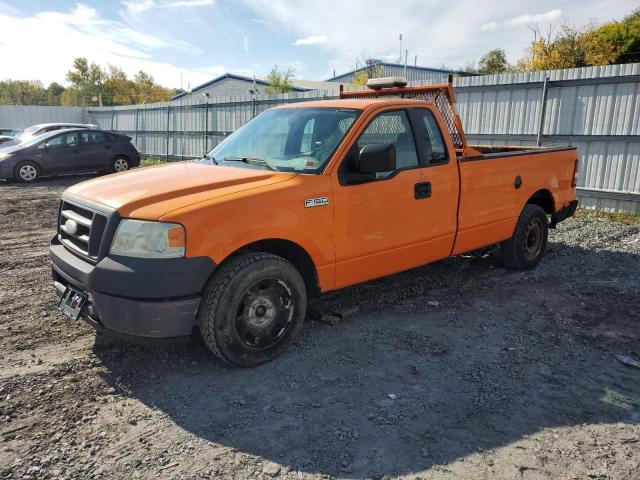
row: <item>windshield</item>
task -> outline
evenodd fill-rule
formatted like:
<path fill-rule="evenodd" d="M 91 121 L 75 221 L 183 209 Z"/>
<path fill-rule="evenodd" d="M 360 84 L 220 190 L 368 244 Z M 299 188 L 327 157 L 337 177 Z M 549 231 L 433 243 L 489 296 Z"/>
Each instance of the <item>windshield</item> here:
<path fill-rule="evenodd" d="M 334 108 L 282 108 L 265 111 L 244 125 L 223 142 L 214 148 L 201 162 L 232 166 L 242 166 L 290 172 L 309 173 L 320 173 L 361 112 L 356 109 Z"/>
<path fill-rule="evenodd" d="M 22 135 L 24 136 L 32 134 L 41 128 L 40 126 L 32 126 L 23 130 Z"/>

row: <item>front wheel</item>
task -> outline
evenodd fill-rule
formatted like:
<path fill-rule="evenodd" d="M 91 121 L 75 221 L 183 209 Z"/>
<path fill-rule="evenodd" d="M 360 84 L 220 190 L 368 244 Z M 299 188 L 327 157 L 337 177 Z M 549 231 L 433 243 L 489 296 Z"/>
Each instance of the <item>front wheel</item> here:
<path fill-rule="evenodd" d="M 120 172 L 126 171 L 130 169 L 129 160 L 125 157 L 120 156 L 115 158 L 112 161 L 112 171 L 117 173 Z"/>
<path fill-rule="evenodd" d="M 14 173 L 17 180 L 23 183 L 31 183 L 35 182 L 39 179 L 40 175 L 40 169 L 38 165 L 33 162 L 28 161 L 24 161 L 19 163 L 16 167 Z"/>
<path fill-rule="evenodd" d="M 509 268 L 523 270 L 532 269 L 537 265 L 544 254 L 546 248 L 548 236 L 548 219 L 545 212 L 540 206 L 536 205 L 526 204 L 518 220 L 513 236 L 509 239 L 500 243 L 500 247 L 504 263 Z"/>
<path fill-rule="evenodd" d="M 200 329 L 205 344 L 220 359 L 228 363 L 243 367 L 252 367 L 269 361 L 284 352 L 299 334 L 305 317 L 307 300 L 305 284 L 298 270 L 288 261 L 281 257 L 267 253 L 252 252 L 240 255 L 222 266 L 206 287 L 199 314 Z"/>

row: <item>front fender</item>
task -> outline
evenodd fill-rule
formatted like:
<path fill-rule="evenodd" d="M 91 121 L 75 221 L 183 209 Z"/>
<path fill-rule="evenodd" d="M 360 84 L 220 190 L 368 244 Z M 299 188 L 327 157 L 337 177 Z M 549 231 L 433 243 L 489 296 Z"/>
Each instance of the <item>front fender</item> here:
<path fill-rule="evenodd" d="M 321 291 L 333 289 L 334 279 L 333 273 L 335 258 L 333 240 L 333 209 L 329 176 L 319 175 L 298 175 L 291 180 L 235 193 L 174 211 L 161 219 L 167 221 L 174 221 L 183 224 L 187 233 L 187 257 L 208 256 L 218 265 L 231 255 L 249 244 L 264 240 L 281 239 L 295 243 L 308 253 L 317 270 Z M 310 206 L 313 202 L 305 201 L 326 197 L 328 202 L 318 202 L 317 206 Z"/>

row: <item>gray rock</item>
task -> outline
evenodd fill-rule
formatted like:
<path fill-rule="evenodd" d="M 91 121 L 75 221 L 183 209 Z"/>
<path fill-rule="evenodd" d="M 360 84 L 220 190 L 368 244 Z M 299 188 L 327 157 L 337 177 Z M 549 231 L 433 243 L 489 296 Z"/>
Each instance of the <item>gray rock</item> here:
<path fill-rule="evenodd" d="M 262 469 L 263 473 L 269 476 L 274 477 L 278 476 L 280 474 L 281 470 L 281 466 L 273 462 L 269 462 L 265 464 L 264 464 Z"/>

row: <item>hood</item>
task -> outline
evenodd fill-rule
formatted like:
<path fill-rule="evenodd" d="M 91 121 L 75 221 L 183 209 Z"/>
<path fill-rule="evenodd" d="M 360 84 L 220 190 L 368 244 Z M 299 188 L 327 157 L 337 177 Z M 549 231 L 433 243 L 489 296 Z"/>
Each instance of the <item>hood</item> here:
<path fill-rule="evenodd" d="M 13 139 L 0 143 L 0 150 L 3 150 L 3 153 L 13 153 L 20 149 L 21 147 L 19 143 L 16 139 Z"/>
<path fill-rule="evenodd" d="M 67 189 L 65 193 L 116 209 L 124 217 L 135 217 L 137 212 L 148 219 L 156 219 L 169 212 L 192 204 L 249 189 L 284 181 L 296 176 L 295 174 L 269 171 L 259 169 L 237 168 L 189 162 L 180 162 L 166 165 L 137 169 L 132 171 L 101 177 L 78 184 Z"/>

